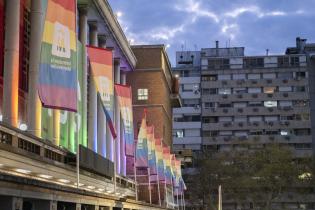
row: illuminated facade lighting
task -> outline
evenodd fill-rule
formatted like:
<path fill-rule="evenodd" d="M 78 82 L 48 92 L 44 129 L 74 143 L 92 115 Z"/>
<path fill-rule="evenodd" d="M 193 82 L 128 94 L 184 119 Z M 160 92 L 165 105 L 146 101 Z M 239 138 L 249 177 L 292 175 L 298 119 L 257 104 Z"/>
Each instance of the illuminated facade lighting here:
<path fill-rule="evenodd" d="M 16 172 L 25 174 L 29 174 L 32 172 L 30 170 L 22 169 L 15 169 Z"/>
<path fill-rule="evenodd" d="M 43 174 L 39 174 L 38 177 L 46 179 L 51 179 L 54 177 L 52 176 Z"/>
<path fill-rule="evenodd" d="M 59 179 L 56 181 L 63 183 L 70 183 L 70 180 L 64 179 Z"/>

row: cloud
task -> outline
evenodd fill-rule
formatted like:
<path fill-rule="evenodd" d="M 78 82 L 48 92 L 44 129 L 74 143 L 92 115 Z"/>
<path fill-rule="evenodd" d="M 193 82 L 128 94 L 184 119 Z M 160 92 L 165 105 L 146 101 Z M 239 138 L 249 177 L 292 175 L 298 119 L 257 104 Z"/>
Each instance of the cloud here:
<path fill-rule="evenodd" d="M 239 28 L 238 24 L 234 23 L 230 24 L 224 23 L 222 27 L 221 28 L 221 34 L 223 34 L 223 35 L 228 37 L 229 39 L 234 40 L 239 30 Z"/>
<path fill-rule="evenodd" d="M 218 16 L 213 12 L 209 10 L 203 9 L 205 8 L 201 6 L 201 2 L 200 1 L 192 0 L 181 0 L 174 6 L 175 10 L 189 13 L 193 16 L 192 18 L 193 22 L 197 20 L 198 18 L 202 17 L 206 17 L 211 18 L 214 22 L 218 23 L 220 20 Z"/>
<path fill-rule="evenodd" d="M 251 13 L 255 15 L 260 18 L 262 18 L 268 16 L 283 16 L 287 15 L 287 13 L 283 11 L 277 11 L 279 10 L 274 11 L 270 11 L 266 12 L 262 11 L 258 6 L 248 6 L 246 7 L 242 7 L 234 9 L 225 13 L 224 16 L 233 18 L 237 18 L 243 14 L 246 13 Z"/>

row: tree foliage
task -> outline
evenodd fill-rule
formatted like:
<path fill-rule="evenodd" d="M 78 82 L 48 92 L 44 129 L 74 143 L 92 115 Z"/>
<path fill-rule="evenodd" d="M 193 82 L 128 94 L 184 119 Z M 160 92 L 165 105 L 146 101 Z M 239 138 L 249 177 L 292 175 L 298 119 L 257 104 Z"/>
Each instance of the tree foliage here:
<path fill-rule="evenodd" d="M 270 210 L 272 203 L 286 196 L 286 192 L 296 188 L 297 186 L 302 189 L 312 186 L 314 180 L 311 174 L 314 174 L 314 165 L 310 159 L 295 158 L 292 152 L 289 148 L 277 145 L 271 145 L 256 151 L 236 151 L 222 152 L 214 154 L 207 154 L 197 162 L 200 164 L 198 168 L 199 172 L 192 180 L 193 189 L 191 189 L 196 198 L 201 198 L 205 209 L 216 209 L 217 195 L 217 189 L 220 184 L 223 189 L 223 200 L 240 204 L 245 203 L 252 203 L 255 207 L 259 206 L 262 209 Z"/>

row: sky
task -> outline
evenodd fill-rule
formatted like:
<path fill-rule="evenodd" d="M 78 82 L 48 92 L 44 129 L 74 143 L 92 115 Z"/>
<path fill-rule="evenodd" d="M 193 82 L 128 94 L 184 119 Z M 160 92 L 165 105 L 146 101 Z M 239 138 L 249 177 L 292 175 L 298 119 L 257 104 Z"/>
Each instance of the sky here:
<path fill-rule="evenodd" d="M 217 39 L 220 43 L 220 47 L 245 47 L 245 55 L 264 55 L 269 48 L 269 54 L 283 54 L 286 48 L 295 46 L 295 41 L 296 37 L 306 38 L 310 42 L 315 42 L 315 0 L 108 0 L 121 25 L 128 39 L 131 44 L 165 44 L 167 47 L 168 54 L 173 65 L 175 64 L 175 52 L 185 50 L 199 50 L 202 48 L 214 47 Z"/>

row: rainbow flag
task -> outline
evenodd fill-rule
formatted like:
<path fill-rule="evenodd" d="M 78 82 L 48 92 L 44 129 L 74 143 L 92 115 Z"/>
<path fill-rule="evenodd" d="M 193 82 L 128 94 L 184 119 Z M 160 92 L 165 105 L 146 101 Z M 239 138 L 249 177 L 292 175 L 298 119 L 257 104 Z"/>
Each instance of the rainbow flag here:
<path fill-rule="evenodd" d="M 171 184 L 172 180 L 171 162 L 171 156 L 169 147 L 163 147 L 163 156 L 165 164 L 165 174 L 166 182 L 167 184 Z"/>
<path fill-rule="evenodd" d="M 77 64 L 76 27 L 76 7 L 75 0 L 48 0 L 41 47 L 41 57 L 39 73 L 39 85 L 38 90 L 40 99 L 44 107 L 66 110 L 73 111 L 77 111 Z"/>
<path fill-rule="evenodd" d="M 132 102 L 131 87 L 129 86 L 115 84 L 115 88 L 116 94 L 117 95 L 120 108 L 121 115 L 123 123 L 124 138 L 125 146 L 125 152 L 126 156 L 134 156 L 134 134 L 133 121 Z"/>
<path fill-rule="evenodd" d="M 147 114 L 144 114 L 144 118 L 142 120 L 141 126 L 139 131 L 138 138 L 136 146 L 136 167 L 148 167 L 148 149 L 147 134 L 146 115 Z"/>
<path fill-rule="evenodd" d="M 157 164 L 158 175 L 160 180 L 163 181 L 165 180 L 164 165 L 163 155 L 162 140 L 160 139 L 156 139 L 155 145 L 156 147 Z"/>
<path fill-rule="evenodd" d="M 156 175 L 157 173 L 156 155 L 155 141 L 154 134 L 154 127 L 152 126 L 148 127 L 147 126 L 148 142 L 148 163 L 151 175 Z"/>
<path fill-rule="evenodd" d="M 103 105 L 103 109 L 106 116 L 106 120 L 109 127 L 112 135 L 114 139 L 117 137 L 116 133 L 112 119 L 113 119 L 114 98 L 113 75 L 113 55 L 112 51 L 107 49 L 87 46 L 88 57 L 89 57 L 91 69 L 92 74 L 98 95 L 98 97 L 101 101 Z"/>

